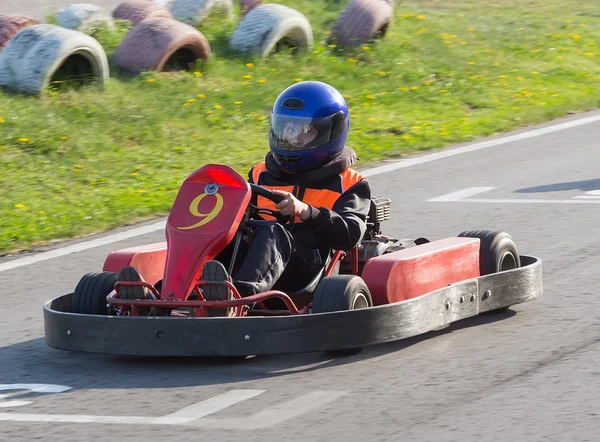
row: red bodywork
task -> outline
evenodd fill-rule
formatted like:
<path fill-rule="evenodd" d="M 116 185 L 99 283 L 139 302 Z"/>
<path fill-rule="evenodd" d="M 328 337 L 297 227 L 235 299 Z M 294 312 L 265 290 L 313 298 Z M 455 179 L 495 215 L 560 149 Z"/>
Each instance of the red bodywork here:
<path fill-rule="evenodd" d="M 177 196 L 167 221 L 166 230 L 167 252 L 162 288 L 163 298 L 173 300 L 185 300 L 200 278 L 203 266 L 206 262 L 214 258 L 233 238 L 243 217 L 251 195 L 251 190 L 247 181 L 233 169 L 228 166 L 218 165 L 207 165 L 190 175 L 184 182 Z M 218 185 L 218 190 L 213 195 L 207 190 L 207 185 Z"/>
<path fill-rule="evenodd" d="M 310 304 L 299 308 L 286 293 L 274 290 L 242 298 L 230 282 L 200 281 L 203 266 L 232 241 L 241 224 L 251 197 L 251 189 L 247 181 L 229 166 L 209 164 L 199 169 L 185 179 L 175 200 L 166 224 L 166 242 L 116 251 L 107 257 L 103 270 L 117 272 L 129 264 L 138 270 L 146 282 L 117 282 L 114 290 L 107 298 L 107 302 L 116 307 L 130 307 L 132 315 L 137 315 L 139 307 L 175 309 L 188 308 L 191 315 L 206 316 L 206 308 L 235 308 L 235 316 L 244 316 L 248 311 L 243 307 L 256 303 L 261 309 L 252 310 L 262 314 L 307 314 Z M 370 258 L 360 274 L 369 288 L 375 305 L 394 303 L 423 295 L 452 283 L 479 276 L 479 239 L 453 237 Z M 199 288 L 208 283 L 225 284 L 233 291 L 234 299 L 230 301 L 205 301 Z M 121 285 L 141 285 L 148 288 L 155 299 L 139 300 L 118 299 L 117 288 Z M 262 301 L 277 297 L 285 304 L 287 311 L 266 311 Z M 322 277 L 330 276 L 340 259 L 344 258 L 346 251 L 336 251 Z M 356 247 L 350 251 L 351 270 L 354 275 L 359 275 L 358 251 Z M 198 296 L 198 300 L 187 300 L 193 290 Z M 160 293 L 153 285 L 162 278 Z"/>
<path fill-rule="evenodd" d="M 365 281 L 371 293 L 374 305 L 382 305 L 401 301 L 417 297 L 457 282 L 480 276 L 479 261 L 480 240 L 476 238 L 450 237 L 372 258 L 366 263 L 361 276 Z"/>

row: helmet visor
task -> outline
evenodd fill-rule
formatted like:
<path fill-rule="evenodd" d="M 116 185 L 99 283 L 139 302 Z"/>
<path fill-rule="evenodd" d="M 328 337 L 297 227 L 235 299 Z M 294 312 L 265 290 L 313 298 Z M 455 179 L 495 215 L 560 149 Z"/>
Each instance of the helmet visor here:
<path fill-rule="evenodd" d="M 308 117 L 300 117 L 285 115 L 275 115 L 271 114 L 270 131 L 269 139 L 271 147 L 283 151 L 303 151 L 315 148 L 327 143 L 331 140 L 332 129 L 334 120 L 330 117 L 319 119 L 315 119 Z"/>

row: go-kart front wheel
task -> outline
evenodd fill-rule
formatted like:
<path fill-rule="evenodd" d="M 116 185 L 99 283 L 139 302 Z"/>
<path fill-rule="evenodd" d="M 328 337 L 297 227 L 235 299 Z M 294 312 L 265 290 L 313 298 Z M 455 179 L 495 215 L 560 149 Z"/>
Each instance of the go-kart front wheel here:
<path fill-rule="evenodd" d="M 81 314 L 108 315 L 106 296 L 109 295 L 118 279 L 118 274 L 114 272 L 102 272 L 98 273 L 88 273 L 84 275 L 76 286 L 72 299 L 72 312 Z"/>
<path fill-rule="evenodd" d="M 353 275 L 336 275 L 323 278 L 318 285 L 314 293 L 312 308 L 312 313 L 321 313 L 342 311 L 359 309 L 373 307 L 373 302 L 370 292 L 365 282 L 361 277 Z M 355 348 L 350 348 L 338 349 L 328 352 L 332 354 L 349 355 L 359 353 L 362 349 L 360 346 Z"/>

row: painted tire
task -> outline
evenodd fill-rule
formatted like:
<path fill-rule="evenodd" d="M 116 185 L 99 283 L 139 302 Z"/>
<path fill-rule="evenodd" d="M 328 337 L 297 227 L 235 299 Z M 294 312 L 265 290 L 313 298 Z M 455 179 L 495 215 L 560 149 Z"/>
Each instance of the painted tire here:
<path fill-rule="evenodd" d="M 264 4 L 254 8 L 246 14 L 230 38 L 229 46 L 233 51 L 246 54 L 250 53 L 259 54 L 264 58 L 278 45 L 284 43 L 305 51 L 312 46 L 313 38 L 311 25 L 307 18 L 297 10 L 278 4 Z"/>
<path fill-rule="evenodd" d="M 0 48 L 2 48 L 19 32 L 27 27 L 41 23 L 37 20 L 30 17 L 19 15 L 0 15 Z"/>
<path fill-rule="evenodd" d="M 173 19 L 157 18 L 143 20 L 129 32 L 123 41 L 117 48 L 114 55 L 115 63 L 122 71 L 133 74 L 138 74 L 144 70 L 162 71 L 169 68 L 169 63 L 173 61 L 173 57 L 183 57 L 187 63 L 192 63 L 199 59 L 208 60 L 211 54 L 210 44 L 203 34 L 193 27 Z"/>
<path fill-rule="evenodd" d="M 100 27 L 107 27 L 114 30 L 114 24 L 109 11 L 104 8 L 91 4 L 71 4 L 66 7 L 57 13 L 57 20 L 59 25 L 65 28 L 80 31 L 86 33 L 90 33 L 96 30 Z"/>
<path fill-rule="evenodd" d="M 341 47 L 352 48 L 368 42 L 372 39 L 384 36 L 393 18 L 393 6 L 387 0 L 352 0 L 336 22 L 332 30 L 331 37 L 332 41 L 337 45 Z"/>
<path fill-rule="evenodd" d="M 241 13 L 243 15 L 247 14 L 248 12 L 263 3 L 263 0 L 239 0 Z"/>
<path fill-rule="evenodd" d="M 113 18 L 120 20 L 128 20 L 135 26 L 145 19 L 152 18 L 173 18 L 173 17 L 169 10 L 149 0 L 125 0 L 117 6 L 113 12 Z"/>
<path fill-rule="evenodd" d="M 175 19 L 194 26 L 200 25 L 208 16 L 212 10 L 220 10 L 226 12 L 230 18 L 233 18 L 233 0 L 174 0 L 171 7 L 171 13 Z"/>
<path fill-rule="evenodd" d="M 85 76 L 90 76 L 104 87 L 109 77 L 109 70 L 107 57 L 101 45 L 93 38 L 81 32 L 67 29 L 52 24 L 37 24 L 24 29 L 12 38 L 0 54 L 0 86 L 26 93 L 37 94 L 42 93 L 51 81 L 66 74 L 69 70 L 75 70 L 74 74 L 78 78 Z"/>

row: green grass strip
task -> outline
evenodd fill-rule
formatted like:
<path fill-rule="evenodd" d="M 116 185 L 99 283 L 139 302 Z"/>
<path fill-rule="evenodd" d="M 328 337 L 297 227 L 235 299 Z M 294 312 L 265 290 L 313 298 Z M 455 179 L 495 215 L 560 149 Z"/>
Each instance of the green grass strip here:
<path fill-rule="evenodd" d="M 214 16 L 200 28 L 212 44 L 213 58 L 193 71 L 167 74 L 146 73 L 133 79 L 121 76 L 113 69 L 111 81 L 105 92 L 91 88 L 75 91 L 49 91 L 42 99 L 6 92 L 0 94 L 0 255 L 50 241 L 79 236 L 168 213 L 181 182 L 195 169 L 211 162 L 230 164 L 245 176 L 249 167 L 263 158 L 268 149 L 267 136 L 269 110 L 278 93 L 297 80 L 320 80 L 332 84 L 346 96 L 351 109 L 351 133 L 347 144 L 356 149 L 364 165 L 409 153 L 469 140 L 597 107 L 600 102 L 600 13 L 595 3 L 572 0 L 531 0 L 475 1 L 419 0 L 396 2 L 394 22 L 383 40 L 346 53 L 326 44 L 327 34 L 347 3 L 331 0 L 288 0 L 279 2 L 300 10 L 312 23 L 315 42 L 312 52 L 298 57 L 282 53 L 264 60 L 235 57 L 227 51 L 227 42 L 237 23 Z M 128 30 L 122 26 L 113 34 L 103 30 L 94 35 L 111 55 Z"/>

